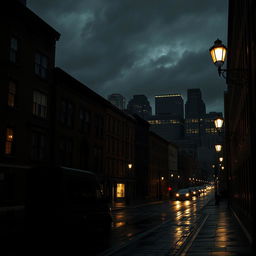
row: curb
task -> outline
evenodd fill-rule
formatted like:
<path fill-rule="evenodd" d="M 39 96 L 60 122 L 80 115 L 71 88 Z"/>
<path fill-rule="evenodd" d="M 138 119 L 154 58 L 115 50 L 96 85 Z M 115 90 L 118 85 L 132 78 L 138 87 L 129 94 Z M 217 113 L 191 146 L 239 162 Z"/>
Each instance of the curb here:
<path fill-rule="evenodd" d="M 246 228 L 243 224 L 240 219 L 235 212 L 231 206 L 230 207 L 231 211 L 234 216 L 236 220 L 239 224 L 245 235 L 251 245 L 252 245 L 253 241 L 252 237 Z"/>

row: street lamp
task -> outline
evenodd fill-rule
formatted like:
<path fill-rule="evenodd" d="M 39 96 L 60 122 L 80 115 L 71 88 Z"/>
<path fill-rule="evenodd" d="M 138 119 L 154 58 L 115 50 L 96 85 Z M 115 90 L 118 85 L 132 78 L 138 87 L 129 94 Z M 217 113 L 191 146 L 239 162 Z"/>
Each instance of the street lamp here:
<path fill-rule="evenodd" d="M 214 146 L 216 147 L 215 148 L 216 152 L 220 152 L 222 149 L 222 145 L 218 144 Z"/>
<path fill-rule="evenodd" d="M 128 168 L 131 169 L 132 168 L 132 164 L 130 164 L 132 163 L 128 164 Z"/>
<path fill-rule="evenodd" d="M 222 162 L 223 162 L 223 157 L 219 157 L 219 161 Z"/>
<path fill-rule="evenodd" d="M 225 60 L 227 49 L 225 46 L 226 45 L 223 45 L 221 40 L 217 39 L 214 43 L 214 45 L 209 49 L 212 59 L 213 63 L 218 67 L 218 71 L 219 75 L 220 76 L 224 70 L 220 68 L 223 66 Z"/>
<path fill-rule="evenodd" d="M 213 62 L 217 67 L 219 76 L 221 76 L 226 79 L 226 75 L 228 72 L 228 80 L 232 81 L 232 83 L 240 84 L 240 85 L 247 81 L 248 80 L 247 75 L 248 77 L 247 72 L 249 70 L 243 69 L 222 69 L 223 64 L 224 64 L 227 52 L 227 48 L 226 47 L 222 42 L 221 40 L 217 39 L 214 43 L 214 45 L 209 49 L 211 57 Z M 230 73 L 235 74 L 237 76 L 232 79 L 230 77 Z"/>
<path fill-rule="evenodd" d="M 223 118 L 218 117 L 218 118 L 214 120 L 215 127 L 218 131 L 221 130 L 222 127 L 224 122 Z"/>

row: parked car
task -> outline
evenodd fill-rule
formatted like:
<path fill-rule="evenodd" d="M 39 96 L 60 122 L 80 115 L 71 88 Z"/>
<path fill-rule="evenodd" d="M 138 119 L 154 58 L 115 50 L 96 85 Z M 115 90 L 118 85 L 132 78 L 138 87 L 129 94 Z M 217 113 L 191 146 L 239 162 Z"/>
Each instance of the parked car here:
<path fill-rule="evenodd" d="M 12 197 L 6 197 L 7 206 L 1 210 L 0 223 L 6 223 L 4 232 L 6 235 L 6 239 L 17 236 L 26 249 L 39 243 L 45 248 L 52 243 L 58 250 L 66 245 L 79 242 L 86 248 L 92 243 L 96 243 L 98 246 L 103 244 L 109 236 L 112 224 L 112 220 L 110 208 L 101 190 L 97 177 L 94 173 L 88 171 L 63 167 L 47 166 L 22 168 L 17 166 L 0 166 L 4 178 L 8 177 L 1 182 L 8 188 L 13 188 Z"/>
<path fill-rule="evenodd" d="M 192 195 L 190 191 L 188 190 L 190 189 L 181 189 L 177 191 L 175 195 L 176 200 L 190 200 L 192 199 Z"/>
<path fill-rule="evenodd" d="M 28 196 L 28 200 L 26 205 L 28 221 L 30 224 L 38 226 L 38 222 L 43 222 L 42 231 L 46 227 L 53 232 L 64 234 L 66 236 L 78 234 L 84 236 L 91 237 L 95 234 L 100 235 L 110 232 L 112 219 L 110 210 L 101 190 L 100 185 L 95 174 L 88 171 L 64 167 L 56 167 L 54 168 L 37 168 L 32 171 L 29 176 Z"/>

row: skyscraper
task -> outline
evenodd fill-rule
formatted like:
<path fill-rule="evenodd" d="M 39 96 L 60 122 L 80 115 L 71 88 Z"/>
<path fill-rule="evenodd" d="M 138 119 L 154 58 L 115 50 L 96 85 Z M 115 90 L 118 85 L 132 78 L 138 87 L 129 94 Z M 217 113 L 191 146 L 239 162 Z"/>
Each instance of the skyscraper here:
<path fill-rule="evenodd" d="M 185 105 L 185 118 L 200 118 L 204 117 L 205 113 L 206 113 L 206 109 L 204 101 L 202 99 L 201 91 L 198 87 L 198 89 L 188 89 L 187 92 L 187 101 Z"/>
<path fill-rule="evenodd" d="M 120 94 L 114 93 L 116 94 L 112 94 L 108 96 L 108 100 L 114 105 L 120 109 L 123 110 L 125 109 L 125 97 Z"/>
<path fill-rule="evenodd" d="M 144 95 L 134 95 L 132 99 L 128 102 L 127 109 L 128 112 L 132 114 L 137 114 L 145 120 L 152 116 L 152 109 L 148 100 L 146 96 Z"/>
<path fill-rule="evenodd" d="M 184 102 L 182 97 L 181 94 L 166 94 L 164 95 L 159 95 L 155 96 L 155 105 L 156 115 L 159 117 L 163 116 L 167 116 L 170 118 L 184 119 Z"/>
<path fill-rule="evenodd" d="M 181 94 L 166 94 L 160 95 L 155 96 L 155 115 L 147 121 L 152 125 L 150 129 L 167 140 L 169 141 L 173 141 L 181 139 L 184 135 L 184 125 L 183 121 L 184 115 L 184 108 L 183 99 Z"/>

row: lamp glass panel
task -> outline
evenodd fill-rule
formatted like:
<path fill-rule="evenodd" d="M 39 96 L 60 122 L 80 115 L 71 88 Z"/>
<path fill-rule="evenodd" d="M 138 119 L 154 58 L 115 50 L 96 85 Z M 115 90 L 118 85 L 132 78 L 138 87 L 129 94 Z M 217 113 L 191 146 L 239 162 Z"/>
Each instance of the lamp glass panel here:
<path fill-rule="evenodd" d="M 223 61 L 224 62 L 223 56 L 223 52 L 224 48 L 222 47 L 218 47 L 214 49 L 215 53 L 216 61 Z"/>
<path fill-rule="evenodd" d="M 216 61 L 215 51 L 213 48 L 210 52 L 213 62 L 215 63 L 217 60 Z"/>
<path fill-rule="evenodd" d="M 222 56 L 222 61 L 224 62 L 225 61 L 226 53 L 226 48 L 222 47 L 223 51 Z"/>
<path fill-rule="evenodd" d="M 223 120 L 219 118 L 214 121 L 216 129 L 217 128 L 221 128 L 223 124 Z"/>
<path fill-rule="evenodd" d="M 222 147 L 221 145 L 215 145 L 215 148 L 217 152 L 220 152 Z"/>

